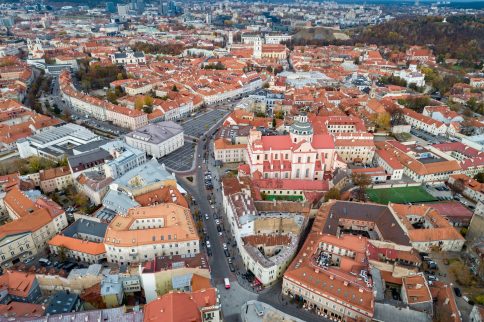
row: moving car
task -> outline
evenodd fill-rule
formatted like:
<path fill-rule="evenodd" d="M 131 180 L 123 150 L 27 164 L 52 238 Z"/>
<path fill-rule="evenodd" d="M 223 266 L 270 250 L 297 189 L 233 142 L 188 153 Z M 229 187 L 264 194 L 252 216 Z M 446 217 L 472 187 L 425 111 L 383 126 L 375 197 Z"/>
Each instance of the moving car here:
<path fill-rule="evenodd" d="M 208 220 L 209 218 L 208 214 L 205 214 L 205 219 Z"/>

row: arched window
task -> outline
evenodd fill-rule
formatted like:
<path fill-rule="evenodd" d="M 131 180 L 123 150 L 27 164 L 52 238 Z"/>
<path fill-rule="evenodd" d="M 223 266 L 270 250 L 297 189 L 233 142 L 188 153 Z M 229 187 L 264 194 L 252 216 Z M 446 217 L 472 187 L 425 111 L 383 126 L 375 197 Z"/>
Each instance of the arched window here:
<path fill-rule="evenodd" d="M 258 156 L 257 154 L 257 160 L 261 159 L 260 158 L 259 154 Z"/>
<path fill-rule="evenodd" d="M 297 139 L 295 137 L 294 140 L 295 144 L 297 141 Z"/>

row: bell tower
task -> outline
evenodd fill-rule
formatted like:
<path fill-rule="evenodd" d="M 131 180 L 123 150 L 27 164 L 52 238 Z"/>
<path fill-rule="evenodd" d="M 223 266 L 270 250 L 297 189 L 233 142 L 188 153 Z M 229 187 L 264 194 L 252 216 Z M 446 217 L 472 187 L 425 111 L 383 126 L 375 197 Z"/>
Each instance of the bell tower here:
<path fill-rule="evenodd" d="M 253 54 L 256 59 L 261 58 L 262 58 L 262 41 L 260 37 L 261 36 L 257 36 L 254 43 L 254 50 Z"/>

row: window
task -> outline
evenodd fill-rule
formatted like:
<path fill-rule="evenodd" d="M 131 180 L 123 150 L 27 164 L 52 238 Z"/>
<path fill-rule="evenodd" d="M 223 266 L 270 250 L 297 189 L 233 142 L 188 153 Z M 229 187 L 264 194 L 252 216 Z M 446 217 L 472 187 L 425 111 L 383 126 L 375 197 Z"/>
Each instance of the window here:
<path fill-rule="evenodd" d="M 301 157 L 298 157 L 298 163 L 302 162 L 301 161 Z"/>

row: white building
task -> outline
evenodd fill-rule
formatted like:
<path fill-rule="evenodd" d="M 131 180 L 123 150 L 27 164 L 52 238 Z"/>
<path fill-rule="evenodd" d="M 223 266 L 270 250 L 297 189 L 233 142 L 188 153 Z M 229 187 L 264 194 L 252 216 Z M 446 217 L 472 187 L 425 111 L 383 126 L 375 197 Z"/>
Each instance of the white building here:
<path fill-rule="evenodd" d="M 126 137 L 126 143 L 156 158 L 159 158 L 168 154 L 180 148 L 184 145 L 184 135 L 183 128 L 179 125 L 171 121 L 163 121 L 165 122 L 152 123 L 147 125 L 127 134 Z"/>
<path fill-rule="evenodd" d="M 416 69 L 417 65 L 415 64 L 410 64 L 410 65 L 409 69 L 397 70 L 394 71 L 394 76 L 399 77 L 407 81 L 407 85 L 414 83 L 419 87 L 424 86 L 425 84 L 425 75 Z"/>
<path fill-rule="evenodd" d="M 116 64 L 144 64 L 146 63 L 145 54 L 143 53 L 135 52 L 131 49 L 129 49 L 125 52 L 121 53 L 115 53 L 112 57 L 112 62 Z"/>
<path fill-rule="evenodd" d="M 403 167 L 400 162 L 387 151 L 383 150 L 377 150 L 375 154 L 375 158 L 374 159 L 377 163 L 378 167 L 382 167 L 387 175 L 386 180 L 397 180 L 402 179 L 403 171 Z"/>
<path fill-rule="evenodd" d="M 284 41 L 290 40 L 293 37 L 290 35 L 266 35 L 265 38 L 265 43 L 268 44 L 279 44 Z"/>

